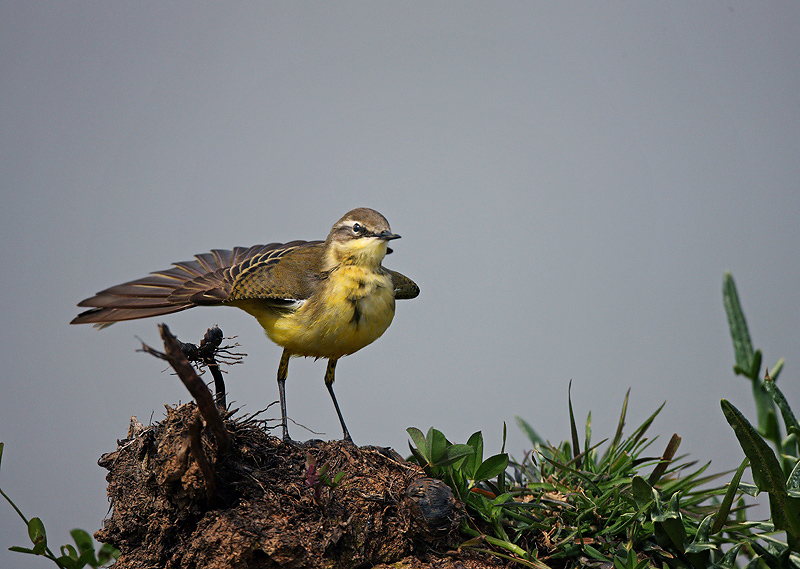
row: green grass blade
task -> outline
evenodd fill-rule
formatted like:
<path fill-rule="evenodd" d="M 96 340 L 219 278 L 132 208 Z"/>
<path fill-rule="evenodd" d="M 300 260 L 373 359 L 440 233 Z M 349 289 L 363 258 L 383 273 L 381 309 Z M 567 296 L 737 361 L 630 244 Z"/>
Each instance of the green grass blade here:
<path fill-rule="evenodd" d="M 585 427 L 584 454 L 588 455 L 591 443 L 592 421 L 592 416 L 591 411 L 588 414 Z"/>
<path fill-rule="evenodd" d="M 541 438 L 531 426 L 531 425 L 519 416 L 515 416 L 516 422 L 520 430 L 524 433 L 534 446 L 541 445 L 545 444 L 545 440 Z"/>
<path fill-rule="evenodd" d="M 629 387 L 625 395 L 615 435 L 611 444 L 607 452 L 609 456 L 618 448 L 619 444 L 622 439 L 626 416 L 629 397 L 631 389 Z"/>
<path fill-rule="evenodd" d="M 563 472 L 569 473 L 579 478 L 589 485 L 590 485 L 593 491 L 598 494 L 602 493 L 601 489 L 597 485 L 591 478 L 581 471 L 559 462 L 547 456 L 542 454 L 542 458 L 551 464 L 557 469 Z"/>
<path fill-rule="evenodd" d="M 650 485 L 655 485 L 660 479 L 673 459 L 682 439 L 677 434 L 673 434 L 659 462 L 654 469 L 649 478 L 648 481 Z"/>
<path fill-rule="evenodd" d="M 714 524 L 711 529 L 711 534 L 716 534 L 721 530 L 728 518 L 735 496 L 738 491 L 739 483 L 744 471 L 749 463 L 749 459 L 745 458 L 736 471 L 729 485 L 725 495 L 716 515 Z"/>
<path fill-rule="evenodd" d="M 707 481 L 716 479 L 719 475 L 713 475 L 709 477 L 699 478 L 705 471 L 710 466 L 711 462 L 709 461 L 702 466 L 697 470 L 688 475 L 670 481 L 664 484 L 661 489 L 664 494 L 671 496 L 677 493 L 689 491 L 701 485 Z"/>
<path fill-rule="evenodd" d="M 568 403 L 570 423 L 571 434 L 573 454 L 573 459 L 577 459 L 580 452 L 580 445 L 571 399 L 571 386 L 572 382 L 570 379 L 568 390 Z M 575 464 L 580 468 L 580 460 L 578 459 Z"/>
<path fill-rule="evenodd" d="M 622 448 L 625 452 L 629 452 L 636 447 L 657 416 L 666 404 L 665 400 L 656 410 L 653 414 L 646 419 L 634 432 L 627 440 L 626 444 Z"/>

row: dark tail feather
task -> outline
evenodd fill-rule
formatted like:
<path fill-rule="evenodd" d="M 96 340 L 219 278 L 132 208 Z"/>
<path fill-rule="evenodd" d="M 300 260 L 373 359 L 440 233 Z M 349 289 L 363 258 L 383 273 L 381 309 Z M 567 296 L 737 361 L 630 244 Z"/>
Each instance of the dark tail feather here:
<path fill-rule="evenodd" d="M 73 319 L 69 324 L 94 324 L 98 328 L 104 328 L 116 322 L 165 315 L 185 310 L 194 306 L 194 303 L 180 306 L 168 305 L 159 307 L 139 308 L 96 308 L 83 312 Z"/>
<path fill-rule="evenodd" d="M 101 328 L 116 322 L 165 315 L 185 310 L 194 306 L 219 304 L 227 298 L 224 268 L 218 265 L 230 260 L 229 252 L 219 251 L 214 254 L 197 255 L 196 260 L 174 264 L 172 268 L 152 273 L 146 277 L 111 287 L 102 291 L 91 297 L 80 302 L 77 306 L 90 308 L 72 320 L 71 324 L 91 323 Z"/>

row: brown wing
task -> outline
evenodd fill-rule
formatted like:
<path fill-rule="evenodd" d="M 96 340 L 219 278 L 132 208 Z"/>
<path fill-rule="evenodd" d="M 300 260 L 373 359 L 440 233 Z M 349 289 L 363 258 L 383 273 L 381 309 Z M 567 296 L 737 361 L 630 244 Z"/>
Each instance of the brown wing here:
<path fill-rule="evenodd" d="M 412 299 L 417 297 L 420 291 L 419 287 L 412 280 L 398 272 L 389 270 L 393 279 L 395 296 L 396 299 Z"/>
<path fill-rule="evenodd" d="M 231 301 L 252 299 L 269 300 L 284 300 L 288 301 L 305 300 L 311 296 L 325 277 L 321 268 L 321 264 L 324 247 L 324 241 L 287 243 L 279 255 L 265 256 L 254 258 L 251 263 L 235 267 L 232 271 L 232 287 L 227 300 Z"/>
<path fill-rule="evenodd" d="M 298 253 L 316 251 L 321 247 L 322 241 L 295 241 L 283 244 L 274 243 L 249 247 L 237 247 L 232 250 L 213 250 L 209 253 L 199 254 L 191 261 L 174 263 L 172 268 L 152 273 L 146 277 L 106 289 L 80 302 L 79 307 L 92 307 L 72 320 L 70 324 L 93 323 L 102 327 L 120 321 L 163 315 L 202 305 L 219 305 L 236 298 L 292 298 L 290 286 L 275 286 L 272 274 L 282 258 L 303 257 Z M 242 292 L 247 286 L 239 283 L 247 283 L 259 296 L 244 296 Z"/>

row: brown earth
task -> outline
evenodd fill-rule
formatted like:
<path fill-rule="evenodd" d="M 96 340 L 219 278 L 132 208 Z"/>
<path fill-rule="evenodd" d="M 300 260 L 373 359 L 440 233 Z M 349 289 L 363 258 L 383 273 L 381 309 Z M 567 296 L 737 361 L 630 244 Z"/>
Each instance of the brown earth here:
<path fill-rule="evenodd" d="M 94 537 L 121 550 L 116 569 L 173 568 L 265 568 L 269 567 L 352 568 L 364 567 L 453 568 L 473 569 L 502 566 L 499 560 L 456 549 L 461 540 L 456 530 L 464 508 L 440 482 L 425 478 L 424 472 L 389 449 L 361 448 L 347 442 L 286 443 L 266 433 L 264 423 L 253 418 L 234 418 L 228 412 L 223 424 L 231 436 L 231 448 L 221 455 L 213 435 L 203 428 L 194 402 L 176 408 L 168 407 L 165 420 L 146 428 L 133 418 L 127 438 L 118 442 L 118 449 L 101 457 L 99 464 L 110 471 L 107 476 L 111 515 Z M 326 484 L 339 473 L 344 473 L 338 484 Z"/>

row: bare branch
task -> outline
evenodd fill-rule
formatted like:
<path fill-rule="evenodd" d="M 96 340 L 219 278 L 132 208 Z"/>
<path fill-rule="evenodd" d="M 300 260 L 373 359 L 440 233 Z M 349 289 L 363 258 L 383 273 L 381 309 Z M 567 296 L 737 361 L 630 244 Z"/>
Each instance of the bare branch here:
<path fill-rule="evenodd" d="M 142 347 L 143 351 L 167 361 L 174 369 L 197 403 L 200 412 L 216 438 L 219 454 L 224 455 L 231 446 L 230 436 L 225 427 L 210 391 L 197 374 L 182 351 L 182 344 L 169 330 L 165 324 L 159 324 L 159 329 L 165 348 L 165 354 L 157 351 L 143 343 Z"/>

